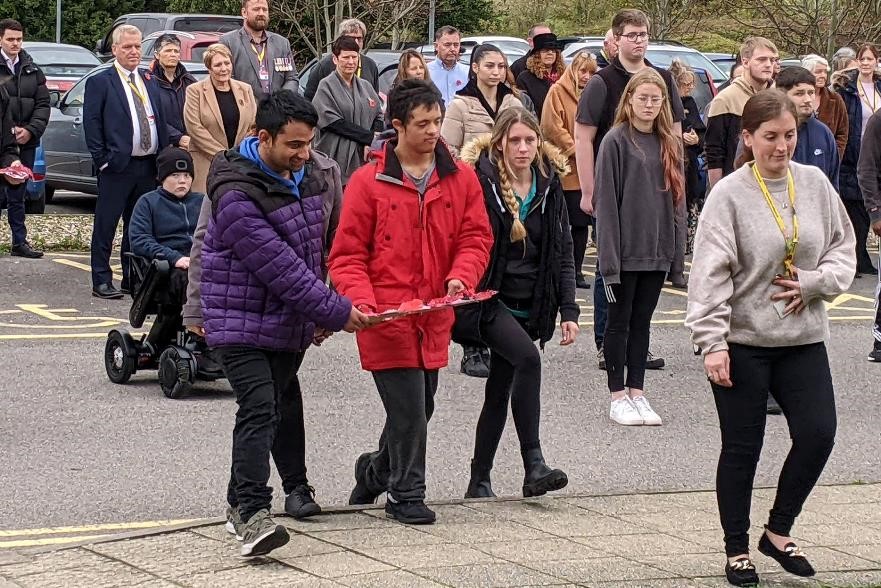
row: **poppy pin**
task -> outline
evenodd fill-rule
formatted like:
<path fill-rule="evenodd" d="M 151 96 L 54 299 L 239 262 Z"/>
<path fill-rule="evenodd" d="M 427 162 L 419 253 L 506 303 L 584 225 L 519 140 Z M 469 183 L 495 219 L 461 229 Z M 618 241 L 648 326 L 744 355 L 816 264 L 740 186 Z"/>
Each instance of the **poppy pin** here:
<path fill-rule="evenodd" d="M 376 105 L 376 101 L 371 98 L 369 98 L 368 101 L 369 106 L 373 109 Z"/>

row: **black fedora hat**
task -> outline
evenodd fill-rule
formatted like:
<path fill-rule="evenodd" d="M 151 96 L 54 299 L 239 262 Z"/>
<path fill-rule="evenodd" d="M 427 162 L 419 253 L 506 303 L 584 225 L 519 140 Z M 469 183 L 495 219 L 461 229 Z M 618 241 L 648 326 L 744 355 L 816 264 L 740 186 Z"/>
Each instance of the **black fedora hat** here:
<path fill-rule="evenodd" d="M 548 49 L 557 51 L 562 50 L 563 46 L 558 40 L 557 36 L 553 33 L 543 33 L 533 37 L 533 48 L 529 51 L 529 55 L 542 50 Z"/>

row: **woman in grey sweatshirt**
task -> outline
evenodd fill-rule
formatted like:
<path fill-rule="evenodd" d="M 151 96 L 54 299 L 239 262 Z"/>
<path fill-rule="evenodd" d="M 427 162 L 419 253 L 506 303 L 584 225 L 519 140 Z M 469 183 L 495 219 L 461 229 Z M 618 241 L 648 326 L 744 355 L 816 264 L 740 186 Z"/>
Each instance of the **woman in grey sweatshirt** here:
<path fill-rule="evenodd" d="M 597 158 L 594 200 L 597 224 L 599 267 L 609 303 L 609 311 L 603 347 L 611 400 L 610 419 L 621 425 L 661 425 L 661 418 L 651 407 L 644 395 L 644 378 L 650 333 L 650 322 L 667 273 L 683 273 L 684 258 L 676 253 L 684 250 L 685 229 L 684 182 L 681 140 L 674 131 L 667 87 L 662 77 L 653 68 L 645 68 L 630 79 L 619 104 L 615 124 L 602 140 Z"/>
<path fill-rule="evenodd" d="M 833 389 L 825 343 L 829 331 L 824 303 L 847 290 L 855 274 L 854 234 L 844 206 L 822 169 L 791 162 L 797 138 L 795 107 L 780 90 L 765 90 L 749 99 L 742 114 L 742 140 L 746 148 L 741 159 L 751 161 L 720 181 L 713 189 L 701 216 L 695 243 L 686 322 L 696 346 L 701 350 L 720 419 L 722 447 L 717 473 L 717 493 L 727 557 L 726 574 L 733 585 L 754 585 L 759 579 L 749 556 L 749 538 L 751 491 L 764 436 L 766 402 L 769 390 L 777 400 L 788 422 L 792 445 L 781 472 L 774 505 L 758 547 L 760 552 L 778 561 L 787 571 L 806 577 L 815 572 L 789 535 L 795 520 L 824 467 L 834 442 L 836 423 Z"/>

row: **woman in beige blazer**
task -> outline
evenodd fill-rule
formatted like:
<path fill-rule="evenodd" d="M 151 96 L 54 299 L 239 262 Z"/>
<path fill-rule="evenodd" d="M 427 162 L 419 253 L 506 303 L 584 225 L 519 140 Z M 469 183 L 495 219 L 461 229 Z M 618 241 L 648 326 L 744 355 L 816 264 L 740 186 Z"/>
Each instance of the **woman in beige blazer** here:
<path fill-rule="evenodd" d="M 209 72 L 209 77 L 187 87 L 184 111 L 184 121 L 190 141 L 189 150 L 194 160 L 195 174 L 192 191 L 206 192 L 206 183 L 210 164 L 216 154 L 236 146 L 253 131 L 256 113 L 256 102 L 251 85 L 231 79 L 232 69 L 231 53 L 226 46 L 218 43 L 210 46 L 205 50 L 203 60 Z"/>

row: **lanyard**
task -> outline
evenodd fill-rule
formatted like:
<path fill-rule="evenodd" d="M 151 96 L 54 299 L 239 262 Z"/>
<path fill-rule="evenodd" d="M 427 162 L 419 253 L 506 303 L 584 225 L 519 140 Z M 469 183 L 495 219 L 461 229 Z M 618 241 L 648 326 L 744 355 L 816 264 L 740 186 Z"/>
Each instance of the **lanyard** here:
<path fill-rule="evenodd" d="M 264 41 L 259 44 L 263 46 L 259 52 L 258 51 L 255 43 L 251 42 L 251 47 L 254 52 L 257 56 L 258 62 L 262 64 L 265 56 L 266 48 L 266 42 Z"/>
<path fill-rule="evenodd" d="M 788 234 L 785 224 L 767 187 L 764 180 L 755 164 L 753 164 L 752 169 L 754 175 L 779 228 L 784 237 L 786 254 L 783 263 L 788 276 L 791 279 L 795 277 L 794 268 L 794 256 L 798 244 L 799 232 L 799 226 L 795 208 L 795 194 L 794 181 L 791 171 L 787 170 L 787 189 L 790 203 L 792 207 L 793 216 L 792 214 L 793 233 L 791 237 Z"/>
<path fill-rule="evenodd" d="M 146 98 L 141 92 L 137 85 L 133 83 L 129 77 L 125 75 L 123 71 L 122 71 L 117 64 L 117 71 L 124 83 L 128 85 L 132 91 L 145 106 L 146 104 Z"/>
<path fill-rule="evenodd" d="M 872 88 L 872 102 L 870 103 L 868 99 L 868 95 L 865 90 L 865 88 L 860 80 L 858 78 L 857 85 L 858 93 L 867 106 L 871 109 L 873 113 L 878 109 L 876 105 L 877 95 L 877 91 L 875 87 L 873 81 Z"/>

